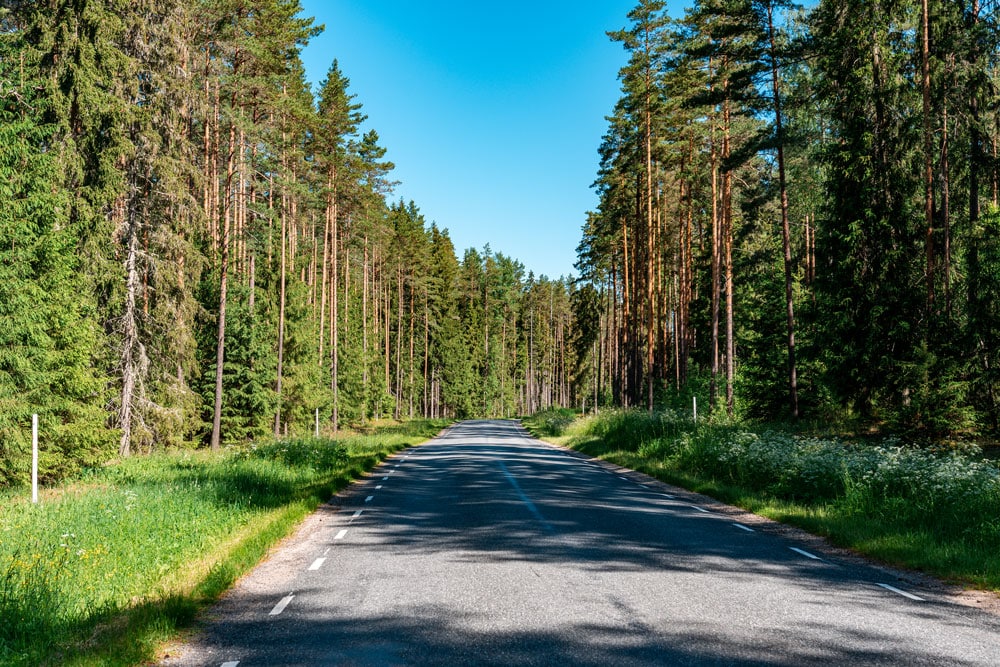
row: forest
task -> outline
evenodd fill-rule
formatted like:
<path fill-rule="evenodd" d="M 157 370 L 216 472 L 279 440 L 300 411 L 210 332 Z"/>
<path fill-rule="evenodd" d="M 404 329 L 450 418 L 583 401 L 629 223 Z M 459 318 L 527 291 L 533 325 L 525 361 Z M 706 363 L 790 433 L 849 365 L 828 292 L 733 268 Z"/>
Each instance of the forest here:
<path fill-rule="evenodd" d="M 885 431 L 928 439 L 995 435 L 1000 415 L 997 398 L 1000 363 L 1000 226 L 997 145 L 1000 128 L 998 3 L 981 0 L 820 0 L 804 9 L 784 0 L 700 0 L 674 21 L 660 0 L 640 0 L 622 29 L 608 34 L 624 48 L 629 61 L 620 71 L 621 93 L 600 148 L 599 208 L 588 215 L 578 252 L 577 321 L 584 376 L 598 402 L 649 409 L 680 399 L 690 411 L 693 397 L 722 418 L 821 424 L 856 433 Z"/>
<path fill-rule="evenodd" d="M 446 230 L 426 221 L 417 204 L 394 199 L 393 167 L 336 60 L 317 87 L 307 81 L 300 52 L 320 30 L 294 0 L 2 0 L 0 12 L 0 487 L 26 481 L 31 414 L 41 418 L 43 481 L 53 481 L 116 457 L 179 447 L 217 447 L 287 435 L 334 434 L 384 419 L 518 416 L 552 406 L 656 408 L 696 398 L 718 418 L 819 423 L 942 437 L 994 435 L 1000 424 L 1000 223 L 997 145 L 1000 128 L 998 5 L 993 0 L 820 0 L 806 9 L 782 0 L 696 0 L 681 18 L 671 18 L 662 0 L 641 0 L 609 37 L 624 48 L 620 100 L 609 112 L 596 180 L 597 210 L 583 214 L 577 277 L 548 278 L 487 247 L 457 253 Z"/>
<path fill-rule="evenodd" d="M 119 456 L 178 447 L 219 447 L 277 436 L 329 435 L 385 418 L 511 416 L 571 401 L 572 334 L 571 281 L 534 275 L 516 260 L 485 248 L 457 254 L 447 232 L 426 221 L 415 203 L 393 200 L 392 166 L 335 59 L 315 91 L 306 79 L 300 51 L 320 30 L 294 0 L 6 0 L 0 4 L 0 405 L 0 486 L 25 482 L 29 463 L 31 413 L 40 415 L 42 481 L 52 481 Z"/>

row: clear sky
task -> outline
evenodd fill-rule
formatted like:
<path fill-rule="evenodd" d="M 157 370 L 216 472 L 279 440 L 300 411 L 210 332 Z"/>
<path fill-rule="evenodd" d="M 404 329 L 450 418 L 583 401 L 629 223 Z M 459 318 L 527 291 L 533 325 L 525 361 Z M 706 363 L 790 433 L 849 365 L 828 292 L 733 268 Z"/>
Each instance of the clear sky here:
<path fill-rule="evenodd" d="M 595 209 L 598 201 L 592 187 L 598 168 L 598 147 L 619 92 L 617 73 L 628 57 L 620 44 L 611 42 L 605 31 L 623 28 L 635 0 L 508 0 L 502 2 L 411 0 L 301 0 L 305 14 L 326 27 L 302 52 L 307 74 L 313 84 L 321 81 L 335 58 L 368 117 L 364 129 L 375 129 L 396 168 L 391 177 L 400 182 L 391 199 L 413 200 L 429 222 L 448 229 L 459 255 L 468 247 L 490 247 L 522 262 L 528 270 L 551 277 L 571 274 L 586 212 Z"/>

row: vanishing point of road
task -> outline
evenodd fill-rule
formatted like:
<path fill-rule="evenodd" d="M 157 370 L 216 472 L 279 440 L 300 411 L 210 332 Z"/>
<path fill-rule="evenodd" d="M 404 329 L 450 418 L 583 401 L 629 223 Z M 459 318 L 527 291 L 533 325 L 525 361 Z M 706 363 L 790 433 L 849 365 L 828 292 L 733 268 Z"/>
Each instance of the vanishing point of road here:
<path fill-rule="evenodd" d="M 535 440 L 513 421 L 476 421 L 457 424 L 429 443 L 400 452 L 308 520 L 297 536 L 208 611 L 192 642 L 174 649 L 164 665 L 216 667 L 378 665 L 1000 665 L 1000 618 L 893 577 L 891 572 L 790 537 L 777 526 L 639 475 Z"/>

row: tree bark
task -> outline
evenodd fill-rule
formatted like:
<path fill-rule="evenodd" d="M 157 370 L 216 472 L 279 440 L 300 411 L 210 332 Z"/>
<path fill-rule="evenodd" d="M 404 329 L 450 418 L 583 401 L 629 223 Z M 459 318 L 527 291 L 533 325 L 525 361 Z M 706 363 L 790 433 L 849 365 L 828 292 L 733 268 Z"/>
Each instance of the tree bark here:
<path fill-rule="evenodd" d="M 279 308 L 276 388 L 277 406 L 274 421 L 274 434 L 277 439 L 280 435 L 282 400 L 283 360 L 285 323 L 286 287 L 286 235 L 287 225 L 285 213 L 283 209 L 280 222 L 281 245 L 280 266 Z"/>
<path fill-rule="evenodd" d="M 928 312 L 928 320 L 934 301 L 935 264 L 934 259 L 934 219 L 933 132 L 931 120 L 931 104 L 929 50 L 929 0 L 922 0 L 921 5 L 922 28 L 921 55 L 924 150 L 924 181 L 925 195 L 924 199 L 926 274 L 926 304 Z"/>
<path fill-rule="evenodd" d="M 767 5 L 767 13 L 772 80 L 773 106 L 775 120 L 781 213 L 786 310 L 787 344 L 790 404 L 793 417 L 798 419 L 799 413 L 797 385 L 797 373 L 795 347 L 795 328 L 792 257 L 789 212 L 789 205 L 785 166 L 783 121 L 779 77 L 779 69 L 772 3 L 768 0 Z"/>

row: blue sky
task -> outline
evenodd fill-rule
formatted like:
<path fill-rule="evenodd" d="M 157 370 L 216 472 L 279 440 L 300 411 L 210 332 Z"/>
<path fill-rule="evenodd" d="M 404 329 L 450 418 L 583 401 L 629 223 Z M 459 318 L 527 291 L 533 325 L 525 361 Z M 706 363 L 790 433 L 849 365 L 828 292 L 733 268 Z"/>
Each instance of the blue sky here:
<path fill-rule="evenodd" d="M 365 129 L 375 129 L 396 167 L 392 177 L 399 182 L 392 199 L 413 200 L 428 220 L 448 229 L 460 255 L 467 248 L 487 245 L 522 262 L 528 270 L 553 277 L 572 274 L 585 213 L 598 205 L 591 186 L 598 168 L 597 150 L 620 87 L 616 74 L 627 58 L 621 45 L 610 41 L 605 31 L 624 27 L 635 0 L 570 1 L 443 2 L 404 0 L 301 0 L 304 13 L 326 28 L 302 53 L 309 81 L 320 82 L 335 57 L 368 117 Z"/>

